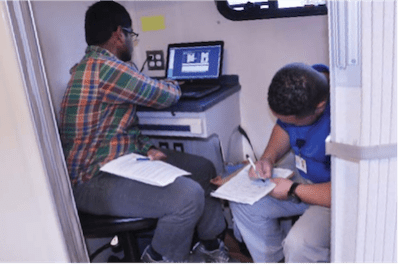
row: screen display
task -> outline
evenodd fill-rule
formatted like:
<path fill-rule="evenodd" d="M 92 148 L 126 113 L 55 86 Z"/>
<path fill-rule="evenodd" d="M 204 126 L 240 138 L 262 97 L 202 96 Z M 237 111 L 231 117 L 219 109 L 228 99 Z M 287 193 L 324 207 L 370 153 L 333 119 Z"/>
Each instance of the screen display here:
<path fill-rule="evenodd" d="M 167 78 L 172 79 L 184 80 L 185 79 L 207 79 L 218 78 L 220 74 L 220 69 L 222 46 L 218 45 L 212 45 L 208 46 L 184 47 L 169 47 L 169 57 L 167 73 Z"/>

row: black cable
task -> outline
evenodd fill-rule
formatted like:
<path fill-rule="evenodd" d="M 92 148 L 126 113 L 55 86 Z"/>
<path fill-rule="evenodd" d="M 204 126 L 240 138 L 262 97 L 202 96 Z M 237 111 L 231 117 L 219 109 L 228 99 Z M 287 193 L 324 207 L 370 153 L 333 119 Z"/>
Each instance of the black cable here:
<path fill-rule="evenodd" d="M 151 60 L 152 57 L 149 55 L 144 62 L 140 71 L 141 72 L 142 72 L 144 68 L 147 61 Z"/>
<path fill-rule="evenodd" d="M 98 249 L 92 254 L 90 256 L 90 261 L 92 262 L 95 257 L 102 252 L 108 248 L 112 246 L 109 243 L 104 245 Z"/>
<path fill-rule="evenodd" d="M 130 61 L 126 63 L 132 64 L 130 65 L 133 66 L 137 71 L 138 69 L 137 65 L 132 61 Z"/>
<path fill-rule="evenodd" d="M 238 131 L 246 138 L 252 150 L 256 161 L 258 160 L 253 147 L 249 138 L 247 134 L 241 126 L 239 124 L 238 129 Z"/>
<path fill-rule="evenodd" d="M 215 134 L 219 143 L 219 150 L 222 162 L 222 173 L 225 173 L 226 172 L 225 165 L 225 159 L 224 155 L 221 141 L 218 134 Z"/>

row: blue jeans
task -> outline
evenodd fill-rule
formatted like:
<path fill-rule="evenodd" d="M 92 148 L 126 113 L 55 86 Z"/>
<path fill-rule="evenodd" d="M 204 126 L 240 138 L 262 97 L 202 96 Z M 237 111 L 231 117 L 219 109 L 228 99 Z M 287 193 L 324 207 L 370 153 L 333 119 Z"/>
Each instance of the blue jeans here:
<path fill-rule="evenodd" d="M 254 262 L 278 262 L 284 257 L 282 243 L 285 237 L 285 232 L 281 227 L 278 218 L 282 217 L 286 217 L 303 214 L 308 207 L 305 203 L 296 204 L 289 201 L 281 201 L 269 196 L 265 196 L 260 200 L 252 205 L 232 202 L 230 202 L 230 206 L 233 216 L 234 222 L 240 232 L 241 236 L 247 247 L 252 257 Z"/>
<path fill-rule="evenodd" d="M 172 183 L 164 187 L 154 186 L 106 173 L 100 173 L 87 182 L 73 188 L 77 208 L 82 211 L 95 214 L 102 214 L 120 216 L 127 216 L 151 218 L 158 218 L 158 223 L 152 241 L 153 248 L 162 255 L 177 262 L 185 261 L 189 253 L 193 235 L 196 227 L 199 239 L 214 239 L 223 232 L 226 226 L 220 201 L 210 196 L 212 186 L 208 181 L 216 175 L 215 168 L 210 161 L 201 157 L 184 153 L 163 150 L 168 156 L 167 162 L 192 173 L 192 175 L 178 178 Z"/>
<path fill-rule="evenodd" d="M 265 196 L 257 202 L 252 205 L 231 202 L 230 207 L 232 212 L 235 225 L 240 234 L 236 234 L 238 239 L 243 239 L 252 257 L 254 262 L 277 262 L 284 258 L 286 262 L 299 262 L 303 263 L 320 262 L 330 262 L 330 208 L 318 206 L 312 206 L 302 203 L 297 204 L 289 201 L 284 201 L 276 199 L 270 196 Z M 278 218 L 293 216 L 295 215 L 302 215 L 290 230 L 286 237 L 285 231 L 280 224 Z"/>

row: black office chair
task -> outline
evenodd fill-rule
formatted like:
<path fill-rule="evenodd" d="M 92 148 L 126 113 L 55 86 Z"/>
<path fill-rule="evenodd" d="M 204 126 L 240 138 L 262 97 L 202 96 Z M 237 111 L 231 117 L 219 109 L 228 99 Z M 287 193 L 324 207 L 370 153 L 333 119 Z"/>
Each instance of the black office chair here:
<path fill-rule="evenodd" d="M 154 230 L 157 224 L 157 219 L 147 218 L 124 217 L 102 216 L 79 212 L 80 220 L 84 236 L 87 238 L 92 238 L 111 237 L 118 236 L 118 246 L 122 247 L 124 253 L 124 257 L 121 261 L 116 257 L 108 259 L 111 262 L 140 262 L 140 251 L 138 243 L 138 238 L 142 235 L 150 231 Z M 98 249 L 90 255 L 90 262 L 100 253 L 104 250 L 112 246 L 110 243 Z"/>

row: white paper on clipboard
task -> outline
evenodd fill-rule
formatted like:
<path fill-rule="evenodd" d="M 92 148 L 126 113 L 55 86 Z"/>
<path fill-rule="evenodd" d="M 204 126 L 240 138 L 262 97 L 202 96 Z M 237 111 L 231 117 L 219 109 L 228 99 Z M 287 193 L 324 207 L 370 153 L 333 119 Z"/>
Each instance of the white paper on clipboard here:
<path fill-rule="evenodd" d="M 269 193 L 277 185 L 267 180 L 260 184 L 256 184 L 248 175 L 251 165 L 249 164 L 244 168 L 235 176 L 227 182 L 221 186 L 215 191 L 211 193 L 212 196 L 223 199 L 240 203 L 253 204 Z M 293 171 L 288 169 L 280 168 L 273 168 L 273 177 L 288 178 L 293 175 Z"/>

